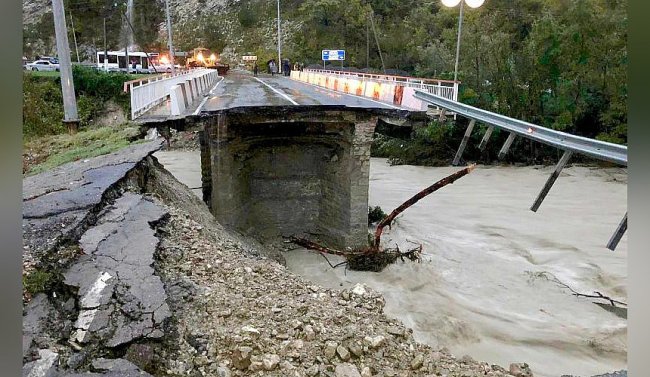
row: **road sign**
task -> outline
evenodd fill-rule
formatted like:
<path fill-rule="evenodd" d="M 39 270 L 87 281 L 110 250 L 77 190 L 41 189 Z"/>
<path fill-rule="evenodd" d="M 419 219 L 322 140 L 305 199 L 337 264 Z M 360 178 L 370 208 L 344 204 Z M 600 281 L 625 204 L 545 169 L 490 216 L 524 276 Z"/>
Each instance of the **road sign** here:
<path fill-rule="evenodd" d="M 257 61 L 257 56 L 242 56 L 242 59 L 245 61 Z"/>
<path fill-rule="evenodd" d="M 339 60 L 341 61 L 345 60 L 345 50 L 322 50 L 322 60 L 325 61 Z"/>

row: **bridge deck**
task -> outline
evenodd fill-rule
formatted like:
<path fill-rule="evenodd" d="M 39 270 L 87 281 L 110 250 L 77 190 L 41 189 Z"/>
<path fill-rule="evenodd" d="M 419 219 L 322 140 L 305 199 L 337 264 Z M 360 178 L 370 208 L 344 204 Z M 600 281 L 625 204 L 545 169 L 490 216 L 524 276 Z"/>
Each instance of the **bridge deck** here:
<path fill-rule="evenodd" d="M 201 107 L 201 111 L 212 111 L 245 106 L 275 106 L 298 105 L 343 105 L 351 107 L 393 109 L 402 109 L 398 106 L 383 103 L 369 99 L 339 92 L 292 80 L 286 77 L 278 75 L 272 77 L 266 74 L 260 74 L 257 78 L 243 71 L 234 70 L 228 73 L 223 80 L 210 94 L 205 104 Z"/>

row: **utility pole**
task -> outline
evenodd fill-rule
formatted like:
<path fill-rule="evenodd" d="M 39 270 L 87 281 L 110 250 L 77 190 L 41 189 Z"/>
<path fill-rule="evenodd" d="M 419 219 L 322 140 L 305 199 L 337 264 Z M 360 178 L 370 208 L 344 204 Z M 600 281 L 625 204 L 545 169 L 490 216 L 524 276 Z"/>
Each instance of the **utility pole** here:
<path fill-rule="evenodd" d="M 277 15 L 278 13 L 277 22 L 278 43 L 278 63 L 277 65 L 278 69 L 278 73 L 282 73 L 281 54 L 281 36 L 280 15 L 280 0 L 277 0 Z"/>
<path fill-rule="evenodd" d="M 78 117 L 70 56 L 70 51 L 64 12 L 63 0 L 52 0 L 52 7 L 56 38 L 57 50 L 60 67 L 61 81 L 64 109 L 64 118 L 63 122 L 67 124 L 69 132 L 73 133 L 77 131 L 79 121 Z"/>
<path fill-rule="evenodd" d="M 103 21 L 104 21 L 103 25 L 104 37 L 104 67 L 106 72 L 108 72 L 108 52 L 107 45 L 106 26 L 106 16 L 105 15 Z"/>
<path fill-rule="evenodd" d="M 74 43 L 75 44 L 75 48 L 77 60 L 77 63 L 80 63 L 78 48 L 74 26 L 73 18 L 71 12 L 69 12 L 70 19 L 71 21 L 71 25 Z"/>
<path fill-rule="evenodd" d="M 170 54 L 171 72 L 173 76 L 175 73 L 174 52 L 172 38 L 172 27 L 169 8 L 169 0 L 165 0 L 166 10 L 166 14 L 168 34 L 168 42 Z"/>
<path fill-rule="evenodd" d="M 459 58 L 460 46 L 462 27 L 463 13 L 463 9 L 464 1 L 460 1 L 460 11 L 458 29 L 457 42 L 456 51 L 456 55 L 454 73 L 454 82 L 458 81 L 457 80 L 458 68 L 459 62 Z"/>
<path fill-rule="evenodd" d="M 368 17 L 366 17 L 366 45 L 367 49 L 366 60 L 366 69 L 369 70 L 369 49 L 370 43 L 369 32 Z"/>
<path fill-rule="evenodd" d="M 155 73 L 157 73 L 157 71 L 155 67 L 151 62 L 151 59 L 148 52 L 145 51 L 146 57 L 147 57 L 148 65 L 153 68 Z M 127 24 L 131 30 L 134 36 L 135 39 L 135 36 L 136 32 L 130 21 L 126 16 L 125 14 Z"/>
<path fill-rule="evenodd" d="M 126 26 L 126 21 L 124 21 L 126 17 L 127 16 L 123 15 L 123 30 L 125 47 L 124 46 L 125 56 L 125 60 L 126 74 L 128 75 L 130 71 L 130 66 L 128 50 L 129 44 L 128 30 Z"/>
<path fill-rule="evenodd" d="M 380 58 L 382 65 L 382 69 L 384 73 L 385 74 L 386 74 L 386 70 L 378 39 L 376 30 L 374 22 L 373 12 L 374 14 L 374 12 L 371 8 L 370 18 L 374 36 L 377 46 Z"/>

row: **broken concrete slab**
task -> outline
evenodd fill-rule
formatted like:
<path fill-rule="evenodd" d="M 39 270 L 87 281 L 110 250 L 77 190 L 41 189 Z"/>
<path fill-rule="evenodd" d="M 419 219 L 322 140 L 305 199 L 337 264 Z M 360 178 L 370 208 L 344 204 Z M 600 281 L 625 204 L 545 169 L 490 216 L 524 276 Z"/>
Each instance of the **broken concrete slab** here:
<path fill-rule="evenodd" d="M 80 245 L 84 254 L 64 275 L 65 284 L 78 289 L 80 313 L 75 325 L 73 340 L 82 343 L 88 343 L 92 338 L 103 342 L 109 347 L 115 347 L 142 338 L 159 338 L 164 335 L 161 329 L 163 323 L 171 314 L 167 304 L 163 283 L 153 270 L 154 254 L 158 241 L 151 223 L 158 221 L 166 215 L 165 211 L 149 199 L 141 195 L 128 192 L 101 212 L 97 225 L 89 229 L 81 236 Z"/>
<path fill-rule="evenodd" d="M 23 239 L 26 253 L 41 254 L 55 247 L 62 238 L 71 237 L 94 206 L 100 203 L 107 190 L 121 180 L 144 158 L 161 148 L 163 142 L 158 140 L 133 145 L 114 153 L 66 164 L 49 171 L 25 178 L 23 182 Z"/>
<path fill-rule="evenodd" d="M 57 375 L 55 362 L 56 362 L 59 356 L 57 353 L 52 351 L 48 349 L 39 350 L 39 359 L 28 363 L 23 366 L 23 377 L 56 377 Z"/>

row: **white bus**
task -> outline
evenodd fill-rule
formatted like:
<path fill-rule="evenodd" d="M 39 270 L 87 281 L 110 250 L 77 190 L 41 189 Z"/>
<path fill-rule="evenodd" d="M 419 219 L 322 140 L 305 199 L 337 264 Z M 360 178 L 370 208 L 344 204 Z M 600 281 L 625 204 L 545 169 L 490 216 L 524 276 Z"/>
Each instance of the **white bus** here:
<path fill-rule="evenodd" d="M 108 51 L 107 54 L 108 58 L 106 63 L 104 57 L 104 51 L 97 51 L 97 66 L 99 70 L 120 71 L 127 72 L 126 56 L 125 51 L 121 51 Z M 147 53 L 138 51 L 128 52 L 128 57 L 129 61 L 128 70 L 129 73 L 154 73 L 154 69 L 151 67 L 147 58 Z M 159 53 L 149 53 L 149 59 L 157 59 Z"/>

